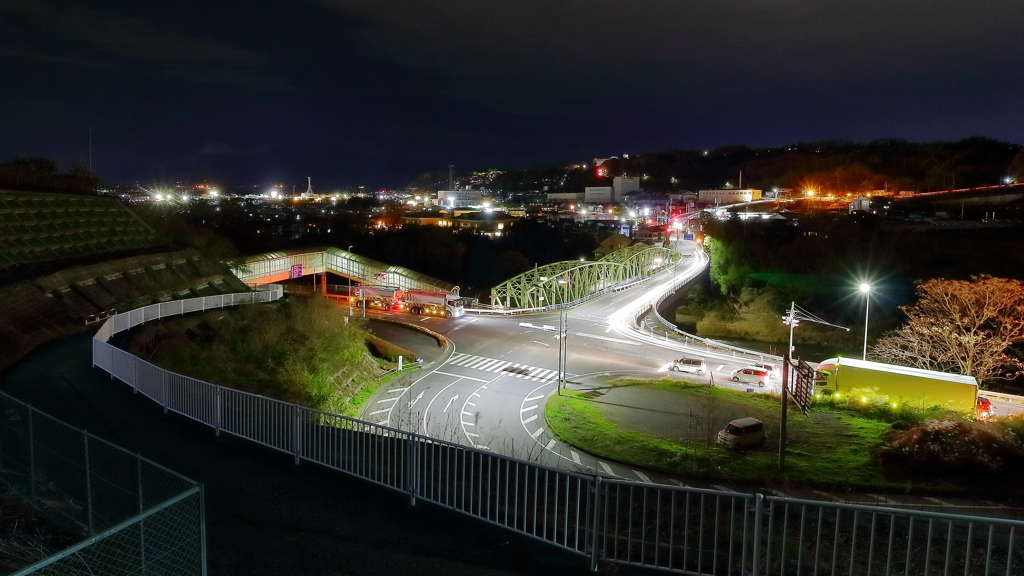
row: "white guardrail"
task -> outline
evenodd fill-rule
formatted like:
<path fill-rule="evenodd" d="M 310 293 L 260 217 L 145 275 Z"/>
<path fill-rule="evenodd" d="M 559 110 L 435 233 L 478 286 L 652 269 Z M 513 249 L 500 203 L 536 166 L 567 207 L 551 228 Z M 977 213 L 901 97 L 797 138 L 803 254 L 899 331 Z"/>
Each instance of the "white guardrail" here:
<path fill-rule="evenodd" d="M 704 576 L 815 574 L 858 576 L 874 574 L 991 576 L 996 574 L 1017 575 L 1024 567 L 1024 522 L 989 518 L 776 497 L 635 482 L 562 470 L 223 387 L 161 369 L 106 342 L 112 335 L 158 318 L 218 307 L 275 300 L 283 294 L 278 286 L 265 291 L 156 304 L 110 317 L 93 339 L 93 363 L 168 410 L 205 424 L 217 433 L 228 433 L 293 456 L 295 462 L 309 461 L 407 494 L 412 504 L 421 499 L 589 558 L 592 570 L 603 561 Z"/>

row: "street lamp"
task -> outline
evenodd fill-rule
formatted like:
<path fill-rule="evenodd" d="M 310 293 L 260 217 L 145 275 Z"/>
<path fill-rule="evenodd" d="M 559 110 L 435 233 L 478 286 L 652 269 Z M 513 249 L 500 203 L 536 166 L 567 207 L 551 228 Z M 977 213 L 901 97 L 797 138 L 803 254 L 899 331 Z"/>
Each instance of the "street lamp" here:
<path fill-rule="evenodd" d="M 872 289 L 872 285 L 865 283 L 860 283 L 859 288 L 860 292 L 864 294 L 866 302 L 865 315 L 865 326 L 863 348 L 862 360 L 866 360 L 866 352 L 868 333 L 869 306 L 870 304 L 870 293 Z"/>

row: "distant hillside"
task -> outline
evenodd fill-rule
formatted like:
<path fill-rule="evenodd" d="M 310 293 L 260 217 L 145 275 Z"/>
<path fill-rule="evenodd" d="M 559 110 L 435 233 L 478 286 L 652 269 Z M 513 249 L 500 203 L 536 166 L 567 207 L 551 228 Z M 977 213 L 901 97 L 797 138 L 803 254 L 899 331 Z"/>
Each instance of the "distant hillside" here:
<path fill-rule="evenodd" d="M 609 177 L 598 177 L 589 159 L 580 159 L 587 165 L 548 165 L 473 172 L 456 172 L 456 184 L 481 186 L 505 192 L 547 191 L 581 191 L 586 186 L 611 185 L 611 177 L 622 175 L 642 178 L 642 187 L 648 191 L 693 190 L 722 187 L 727 183 L 736 186 L 742 170 L 744 186 L 762 189 L 783 188 L 811 188 L 825 192 L 888 189 L 927 191 L 998 184 L 1010 173 L 1014 158 L 1024 153 L 1020 145 L 977 137 L 954 142 L 916 143 L 893 139 L 862 143 L 841 140 L 801 143 L 778 147 L 756 149 L 745 146 L 729 146 L 707 151 L 690 150 L 646 153 L 612 160 L 606 163 Z M 447 171 L 423 173 L 408 185 L 428 192 L 446 188 L 448 182 Z"/>

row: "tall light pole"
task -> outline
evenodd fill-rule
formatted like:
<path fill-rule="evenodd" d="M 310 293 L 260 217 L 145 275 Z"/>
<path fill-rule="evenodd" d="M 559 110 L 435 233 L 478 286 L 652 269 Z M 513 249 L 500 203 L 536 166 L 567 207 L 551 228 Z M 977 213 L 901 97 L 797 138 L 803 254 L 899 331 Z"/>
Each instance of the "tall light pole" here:
<path fill-rule="evenodd" d="M 870 295 L 872 288 L 871 284 L 864 283 L 859 284 L 859 289 L 865 296 L 866 303 L 865 314 L 865 325 L 862 360 L 866 360 L 866 353 L 868 334 L 869 307 L 870 305 Z"/>

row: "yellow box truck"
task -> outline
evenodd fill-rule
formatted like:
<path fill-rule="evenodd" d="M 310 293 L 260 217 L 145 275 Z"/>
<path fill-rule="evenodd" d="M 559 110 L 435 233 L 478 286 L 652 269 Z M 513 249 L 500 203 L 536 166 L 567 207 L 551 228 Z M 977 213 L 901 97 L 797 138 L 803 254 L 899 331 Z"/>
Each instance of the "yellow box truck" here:
<path fill-rule="evenodd" d="M 815 395 L 846 397 L 861 401 L 875 401 L 880 400 L 922 408 L 939 405 L 957 411 L 973 413 L 976 406 L 978 386 L 974 377 L 847 358 L 830 358 L 818 364 L 815 379 Z"/>

